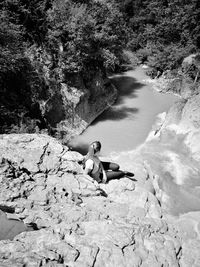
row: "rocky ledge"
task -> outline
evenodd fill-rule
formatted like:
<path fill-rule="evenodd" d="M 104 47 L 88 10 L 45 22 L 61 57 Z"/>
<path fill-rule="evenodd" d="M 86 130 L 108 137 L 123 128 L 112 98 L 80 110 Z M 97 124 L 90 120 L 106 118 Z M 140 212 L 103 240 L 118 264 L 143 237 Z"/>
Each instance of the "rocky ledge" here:
<path fill-rule="evenodd" d="M 193 220 L 188 221 L 183 218 L 168 217 L 164 216 L 160 203 L 155 195 L 155 191 L 148 168 L 141 159 L 133 163 L 135 174 L 136 182 L 125 178 L 97 186 L 88 180 L 88 176 L 84 175 L 81 164 L 82 156 L 76 152 L 71 151 L 56 140 L 46 135 L 27 134 L 13 135 L 1 135 L 0 140 L 1 161 L 0 170 L 0 205 L 14 209 L 17 217 L 28 224 L 34 225 L 37 230 L 19 233 L 13 240 L 0 240 L 0 266 L 30 267 L 77 266 L 106 266 L 115 267 L 140 266 L 144 267 L 155 266 L 199 266 L 200 262 L 199 252 L 200 246 L 199 236 L 200 232 L 200 223 L 193 224 Z M 196 222 L 196 214 L 193 218 Z"/>

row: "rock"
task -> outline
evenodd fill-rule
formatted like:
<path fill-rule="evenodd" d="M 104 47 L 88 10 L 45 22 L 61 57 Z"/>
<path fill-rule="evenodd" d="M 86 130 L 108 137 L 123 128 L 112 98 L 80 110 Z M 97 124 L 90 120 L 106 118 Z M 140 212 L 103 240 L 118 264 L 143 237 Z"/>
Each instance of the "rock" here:
<path fill-rule="evenodd" d="M 12 239 L 18 234 L 22 232 L 27 231 L 29 230 L 27 226 L 22 222 L 20 221 L 18 217 L 15 217 L 13 216 L 9 218 L 9 216 L 6 216 L 6 214 L 0 210 L 0 226 L 1 224 L 0 233 L 0 240 L 3 239 L 7 238 Z"/>
<path fill-rule="evenodd" d="M 82 161 L 84 157 L 79 153 L 75 151 L 67 151 L 63 154 L 62 155 L 62 160 L 72 161 L 81 162 L 82 162 Z"/>
<path fill-rule="evenodd" d="M 188 99 L 182 111 L 182 115 L 181 122 L 180 126 L 185 128 L 185 130 L 190 131 L 195 130 L 199 130 L 200 126 L 200 116 L 199 112 L 200 106 L 200 94 L 198 94 Z"/>
<path fill-rule="evenodd" d="M 198 126 L 200 119 L 199 115 L 200 101 L 199 95 L 195 95 L 186 101 L 181 100 L 181 102 L 171 109 L 164 122 L 161 128 L 154 138 L 147 141 L 144 145 L 140 147 L 140 153 L 144 160 L 146 169 L 150 174 L 149 176 L 155 190 L 156 196 L 162 204 L 163 210 L 176 214 L 197 210 L 200 203 L 199 197 L 198 180 L 200 170 L 199 166 L 200 160 L 200 149 L 198 140 L 200 137 L 200 129 Z"/>
<path fill-rule="evenodd" d="M 71 83 L 76 85 L 72 87 L 64 81 L 59 84 L 59 90 L 53 95 L 46 102 L 44 106 L 44 115 L 49 124 L 55 129 L 56 128 L 57 133 L 60 137 L 66 141 L 70 139 L 71 137 L 79 134 L 84 131 L 87 127 L 95 118 L 112 104 L 115 102 L 117 96 L 117 92 L 114 86 L 110 82 L 106 81 L 107 79 L 104 74 L 99 70 L 91 79 L 87 84 L 87 89 L 83 80 L 79 75 Z M 62 73 L 62 68 L 60 70 Z"/>
<path fill-rule="evenodd" d="M 195 239 L 191 239 L 184 243 L 182 247 L 182 256 L 180 258 L 180 265 L 183 267 L 195 266 L 195 267 L 199 266 L 200 262 L 199 250 L 200 248 L 200 241 Z"/>
<path fill-rule="evenodd" d="M 158 200 L 157 199 L 153 194 L 149 193 L 148 195 L 147 208 L 147 212 L 149 217 L 152 218 L 161 218 L 162 214 L 161 207 L 159 204 Z"/>
<path fill-rule="evenodd" d="M 83 174 L 83 169 L 79 163 L 82 159 L 81 155 L 68 149 L 50 136 L 33 134 L 31 135 L 3 135 L 0 139 L 0 148 L 3 154 L 0 165 L 1 180 L 0 195 L 0 204 L 11 208 L 24 223 L 32 225 L 34 230 L 17 234 L 13 240 L 0 240 L 0 266 L 75 266 L 106 266 L 110 267 L 117 266 L 186 266 L 191 263 L 198 263 L 197 250 L 192 254 L 195 258 L 187 261 L 188 254 L 187 249 L 192 249 L 199 237 L 199 221 L 197 212 L 179 218 L 163 217 L 162 203 L 157 200 L 157 191 L 160 186 L 159 179 L 156 180 L 155 170 L 159 170 L 152 163 L 149 158 L 144 165 L 144 158 L 140 157 L 133 163 L 137 173 L 138 182 L 125 178 L 96 186 L 88 180 L 88 176 Z M 143 146 L 143 155 L 147 155 Z M 141 166 L 141 173 L 138 172 Z M 191 242 L 187 244 L 187 240 Z"/>
<path fill-rule="evenodd" d="M 148 180 L 146 180 L 143 184 L 139 183 L 137 183 L 137 186 L 139 186 L 149 192 L 153 194 L 155 194 L 155 189 L 153 183 L 149 178 Z"/>

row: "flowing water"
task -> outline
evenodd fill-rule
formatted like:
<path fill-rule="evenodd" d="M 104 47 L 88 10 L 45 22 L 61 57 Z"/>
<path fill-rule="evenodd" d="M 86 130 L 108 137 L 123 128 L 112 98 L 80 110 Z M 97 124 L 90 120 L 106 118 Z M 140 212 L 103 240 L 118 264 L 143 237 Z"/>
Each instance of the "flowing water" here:
<path fill-rule="evenodd" d="M 85 130 L 83 134 L 71 140 L 69 144 L 72 148 L 84 154 L 86 151 L 89 143 L 98 139 L 102 144 L 102 156 L 108 156 L 112 153 L 119 153 L 129 151 L 135 149 L 136 147 L 144 142 L 155 120 L 157 114 L 167 111 L 172 105 L 177 98 L 173 95 L 167 94 L 161 94 L 152 88 L 152 84 L 146 81 L 150 78 L 145 74 L 145 70 L 141 67 L 139 67 L 134 70 L 128 71 L 120 75 L 116 75 L 110 79 L 118 90 L 119 96 L 115 104 L 103 113 Z"/>

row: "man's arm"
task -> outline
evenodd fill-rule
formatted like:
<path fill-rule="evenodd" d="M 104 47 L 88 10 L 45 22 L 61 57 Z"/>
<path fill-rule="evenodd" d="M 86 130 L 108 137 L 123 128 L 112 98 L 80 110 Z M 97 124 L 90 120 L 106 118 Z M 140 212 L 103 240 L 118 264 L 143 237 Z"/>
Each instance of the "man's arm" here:
<path fill-rule="evenodd" d="M 88 159 L 85 163 L 85 165 L 84 174 L 89 175 L 90 175 L 92 171 L 94 166 L 94 162 L 90 159 Z"/>
<path fill-rule="evenodd" d="M 97 181 L 93 179 L 90 175 L 93 169 L 93 164 L 94 164 L 92 160 L 87 160 L 85 164 L 84 174 L 88 175 L 87 176 L 87 180 L 88 180 L 93 183 L 94 183 L 95 186 L 99 186 L 98 185 Z"/>
<path fill-rule="evenodd" d="M 85 168 L 84 174 L 88 175 L 86 177 L 87 180 L 91 182 L 97 187 L 99 187 L 99 185 L 97 181 L 92 178 L 89 174 L 90 174 L 91 170 L 87 169 L 87 171 Z"/>
<path fill-rule="evenodd" d="M 84 170 L 84 174 L 89 175 L 90 175 L 90 174 L 92 170 L 93 169 L 85 168 Z"/>

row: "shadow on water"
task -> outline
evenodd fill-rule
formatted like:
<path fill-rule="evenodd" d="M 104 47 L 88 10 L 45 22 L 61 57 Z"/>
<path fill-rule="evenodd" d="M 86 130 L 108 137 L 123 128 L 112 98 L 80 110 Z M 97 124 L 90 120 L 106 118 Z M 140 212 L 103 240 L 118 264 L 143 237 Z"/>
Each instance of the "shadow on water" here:
<path fill-rule="evenodd" d="M 137 96 L 136 92 L 140 89 L 145 86 L 145 84 L 138 82 L 135 78 L 123 75 L 119 75 L 121 76 L 118 76 L 110 78 L 111 81 L 116 88 L 118 92 L 118 98 L 116 102 L 116 104 L 122 104 L 124 99 L 124 97 L 134 98 L 138 97 Z"/>
<path fill-rule="evenodd" d="M 136 79 L 135 78 L 130 76 L 126 76 L 126 74 L 119 74 L 117 75 L 110 78 L 110 79 L 113 84 L 116 88 L 118 92 L 118 97 L 114 105 L 113 105 L 108 109 L 103 112 L 96 120 L 95 119 L 91 125 L 92 127 L 100 122 L 111 120 L 109 121 L 115 121 L 122 120 L 128 118 L 133 118 L 133 116 L 139 112 L 139 109 L 134 107 L 128 107 L 126 104 L 126 100 L 129 99 L 135 98 L 139 97 L 137 92 L 143 87 L 147 85 L 145 84 L 140 82 Z M 72 138 L 71 142 L 68 145 L 74 150 L 84 155 L 87 153 L 88 149 L 89 143 L 81 141 L 76 142 L 76 137 L 74 143 Z"/>
<path fill-rule="evenodd" d="M 109 120 L 116 121 L 124 119 L 129 117 L 133 117 L 133 115 L 139 112 L 139 109 L 135 108 L 127 107 L 118 107 L 115 105 L 113 105 L 113 106 L 103 112 L 97 119 L 93 121 L 91 125 L 96 125 L 98 122 L 103 121 Z"/>
<path fill-rule="evenodd" d="M 135 78 L 123 75 L 120 75 L 110 78 L 112 82 L 117 89 L 118 93 L 118 97 L 115 103 L 110 108 L 106 110 L 95 120 L 93 122 L 91 125 L 96 125 L 99 121 L 114 120 L 112 121 L 122 120 L 128 117 L 132 117 L 135 114 L 139 112 L 139 109 L 132 107 L 127 107 L 126 105 L 122 105 L 127 97 L 130 99 L 132 98 L 136 98 L 137 96 L 137 91 L 143 87 L 145 86 L 145 84 L 138 82 Z"/>

